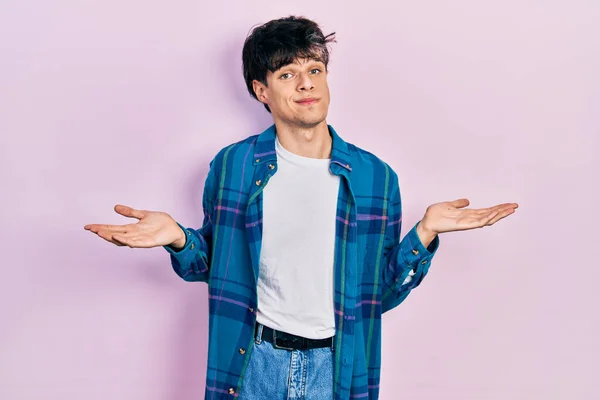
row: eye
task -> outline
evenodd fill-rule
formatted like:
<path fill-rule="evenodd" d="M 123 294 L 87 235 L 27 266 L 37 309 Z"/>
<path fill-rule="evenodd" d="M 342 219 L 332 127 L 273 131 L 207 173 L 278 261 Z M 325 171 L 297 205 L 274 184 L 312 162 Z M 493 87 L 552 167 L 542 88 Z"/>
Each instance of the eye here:
<path fill-rule="evenodd" d="M 285 79 L 283 80 L 290 79 L 288 78 L 292 76 L 291 75 L 290 73 L 286 73 L 282 75 L 281 74 L 280 79 Z"/>
<path fill-rule="evenodd" d="M 319 73 L 322 71 L 318 68 L 315 68 L 311 70 L 311 74 L 312 73 L 315 71 L 317 71 L 317 73 Z"/>

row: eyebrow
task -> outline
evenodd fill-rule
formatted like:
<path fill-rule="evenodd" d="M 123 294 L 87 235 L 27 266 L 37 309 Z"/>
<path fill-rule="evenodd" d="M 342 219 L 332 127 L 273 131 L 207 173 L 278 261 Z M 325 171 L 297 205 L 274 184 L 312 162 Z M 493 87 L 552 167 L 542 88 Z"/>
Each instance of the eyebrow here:
<path fill-rule="evenodd" d="M 279 70 L 280 72 L 286 69 L 298 69 L 305 65 L 307 65 L 312 69 L 315 67 L 321 67 L 325 64 L 321 61 L 316 60 L 312 60 L 302 64 L 302 66 L 297 63 L 293 63 L 282 66 Z"/>

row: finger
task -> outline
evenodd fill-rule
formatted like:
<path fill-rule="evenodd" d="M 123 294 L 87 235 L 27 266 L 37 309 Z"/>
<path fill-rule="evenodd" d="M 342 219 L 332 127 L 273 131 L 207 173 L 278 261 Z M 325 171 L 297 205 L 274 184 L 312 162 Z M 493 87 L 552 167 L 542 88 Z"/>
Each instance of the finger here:
<path fill-rule="evenodd" d="M 102 233 L 106 236 L 108 240 L 118 245 L 123 246 L 127 246 L 131 244 L 134 245 L 140 236 L 139 232 L 134 231 L 120 232 L 114 232 L 106 231 Z"/>
<path fill-rule="evenodd" d="M 469 200 L 465 198 L 461 198 L 454 201 L 450 202 L 450 205 L 457 208 L 462 208 L 467 206 L 470 204 Z"/>
<path fill-rule="evenodd" d="M 118 232 L 122 233 L 126 233 L 129 229 L 129 225 L 117 225 L 97 224 L 91 224 L 84 226 L 84 229 L 97 233 L 100 231 L 104 231 L 116 233 Z"/>
<path fill-rule="evenodd" d="M 499 212 L 497 211 L 492 211 L 484 217 L 479 221 L 480 225 L 480 227 L 483 227 L 487 225 L 492 220 L 497 216 L 499 215 Z"/>
<path fill-rule="evenodd" d="M 113 240 L 112 235 L 112 234 L 106 231 L 100 231 L 96 233 L 97 235 L 98 236 L 107 241 L 118 246 L 123 246 L 123 244 L 117 241 Z"/>
<path fill-rule="evenodd" d="M 468 230 L 482 227 L 492 218 L 496 215 L 496 212 L 489 213 L 483 216 L 479 215 L 471 210 L 463 210 L 461 217 L 457 221 L 458 230 Z"/>
<path fill-rule="evenodd" d="M 497 210 L 499 214 L 503 215 L 506 213 L 511 213 L 515 211 L 516 209 L 516 207 L 512 204 L 508 203 L 510 204 L 506 204 L 499 206 L 495 209 Z"/>
<path fill-rule="evenodd" d="M 513 213 L 514 213 L 514 208 L 510 207 L 506 208 L 502 209 L 504 210 L 496 210 L 490 213 L 479 221 L 484 225 L 480 225 L 483 226 L 490 226 L 509 215 Z"/>
<path fill-rule="evenodd" d="M 504 204 L 499 204 L 492 207 L 477 209 L 472 210 L 474 211 L 481 216 L 488 214 L 493 211 L 498 211 L 501 213 L 509 209 L 514 209 L 518 208 L 518 204 L 516 203 L 502 203 Z"/>
<path fill-rule="evenodd" d="M 145 215 L 145 211 L 132 208 L 128 206 L 122 205 L 116 205 L 114 208 L 115 212 L 127 217 L 132 218 L 142 219 Z"/>
<path fill-rule="evenodd" d="M 118 241 L 113 238 L 113 239 L 109 241 L 117 246 L 122 247 L 126 246 L 126 245 Z"/>
<path fill-rule="evenodd" d="M 117 234 L 112 236 L 112 239 L 127 246 L 131 248 L 146 248 L 153 247 L 156 245 L 150 241 L 146 238 L 138 236 L 134 236 L 130 237 Z"/>
<path fill-rule="evenodd" d="M 502 207 L 501 205 L 497 205 L 495 206 L 484 208 L 478 209 L 474 209 L 475 212 L 480 215 L 487 215 L 492 212 L 497 211 L 501 211 Z"/>
<path fill-rule="evenodd" d="M 482 216 L 487 215 L 496 210 L 492 207 L 487 207 L 489 208 L 473 209 L 473 210 L 477 215 Z"/>
<path fill-rule="evenodd" d="M 490 220 L 487 224 L 489 226 L 491 226 L 500 220 L 503 219 L 512 214 L 515 212 L 513 208 L 509 208 L 511 209 L 504 210 L 503 212 L 498 213 L 498 215 Z"/>
<path fill-rule="evenodd" d="M 489 215 L 490 212 L 483 214 L 477 211 L 477 210 L 468 209 L 465 209 L 458 211 L 459 218 L 462 219 L 470 221 L 477 221 L 481 219 L 483 217 Z"/>
<path fill-rule="evenodd" d="M 516 203 L 501 203 L 503 204 L 499 204 L 491 208 L 495 209 L 499 209 L 499 210 L 503 209 L 512 208 L 510 209 L 518 208 L 518 204 Z"/>
<path fill-rule="evenodd" d="M 124 239 L 123 237 L 116 235 L 112 235 L 112 241 L 120 246 L 127 246 L 127 239 Z"/>

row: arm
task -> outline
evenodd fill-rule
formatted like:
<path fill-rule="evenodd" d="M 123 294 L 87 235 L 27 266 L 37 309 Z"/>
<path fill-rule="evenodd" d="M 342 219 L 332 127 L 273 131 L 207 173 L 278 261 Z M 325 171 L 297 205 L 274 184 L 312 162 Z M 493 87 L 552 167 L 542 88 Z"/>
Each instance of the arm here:
<path fill-rule="evenodd" d="M 171 265 L 178 276 L 187 281 L 198 281 L 207 282 L 209 273 L 213 239 L 213 224 L 212 217 L 216 192 L 216 179 L 214 170 L 211 163 L 211 167 L 206 178 L 203 195 L 203 202 L 204 220 L 201 228 L 197 230 L 185 227 L 178 223 L 185 237 L 185 241 L 181 240 L 182 247 L 178 248 L 177 244 L 163 246 L 170 255 Z"/>
<path fill-rule="evenodd" d="M 400 236 L 402 221 L 402 214 L 400 194 L 397 176 L 392 172 L 391 177 L 392 190 L 388 206 L 388 220 L 385 232 L 383 255 L 384 263 L 382 273 L 382 313 L 394 308 L 404 301 L 412 289 L 416 288 L 420 284 L 427 273 L 432 259 L 439 246 L 439 238 L 436 234 L 433 238 L 420 232 L 422 228 L 418 222 L 400 242 Z"/>
<path fill-rule="evenodd" d="M 402 214 L 399 188 L 396 175 L 392 173 L 392 187 L 389 205 L 388 222 L 386 227 L 383 256 L 387 266 L 383 271 L 382 312 L 386 312 L 400 304 L 408 295 L 412 289 L 419 285 L 428 271 L 432 258 L 439 246 L 438 234 L 442 233 L 474 229 L 490 226 L 514 213 L 518 207 L 518 203 L 503 203 L 491 207 L 479 209 L 465 209 L 470 203 L 468 199 L 459 199 L 454 201 L 437 203 L 430 205 L 419 223 L 409 231 L 404 239 L 399 243 Z"/>

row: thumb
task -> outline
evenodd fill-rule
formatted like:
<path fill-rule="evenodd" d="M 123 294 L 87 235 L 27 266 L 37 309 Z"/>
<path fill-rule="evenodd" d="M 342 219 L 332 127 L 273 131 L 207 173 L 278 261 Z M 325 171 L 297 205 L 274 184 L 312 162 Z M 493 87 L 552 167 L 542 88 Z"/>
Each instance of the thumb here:
<path fill-rule="evenodd" d="M 470 204 L 469 200 L 465 198 L 461 198 L 451 202 L 450 204 L 454 207 L 458 208 L 462 208 L 467 206 Z"/>
<path fill-rule="evenodd" d="M 127 217 L 141 219 L 145 216 L 145 212 L 141 210 L 134 209 L 128 206 L 118 204 L 114 208 L 115 212 L 122 215 Z"/>

